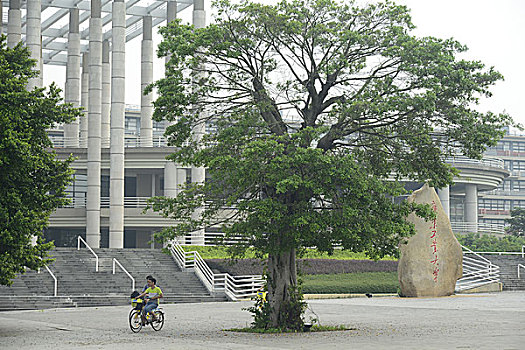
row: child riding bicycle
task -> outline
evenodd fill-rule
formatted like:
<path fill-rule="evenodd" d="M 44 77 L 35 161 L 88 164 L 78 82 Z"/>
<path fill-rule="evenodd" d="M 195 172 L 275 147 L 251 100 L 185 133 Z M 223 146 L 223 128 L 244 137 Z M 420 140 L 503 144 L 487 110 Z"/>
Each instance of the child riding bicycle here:
<path fill-rule="evenodd" d="M 147 282 L 148 288 L 141 294 L 137 297 L 140 298 L 146 296 L 145 300 L 146 304 L 141 315 L 143 324 L 147 323 L 146 322 L 146 314 L 151 313 L 153 317 L 153 321 L 156 321 L 156 316 L 152 311 L 158 307 L 158 299 L 163 297 L 162 291 L 156 284 L 156 279 L 150 276 L 148 276 Z"/>

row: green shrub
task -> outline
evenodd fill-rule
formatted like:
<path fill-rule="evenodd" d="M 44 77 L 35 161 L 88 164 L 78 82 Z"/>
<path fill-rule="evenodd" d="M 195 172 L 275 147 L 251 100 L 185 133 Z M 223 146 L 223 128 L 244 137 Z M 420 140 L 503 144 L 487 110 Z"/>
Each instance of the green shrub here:
<path fill-rule="evenodd" d="M 308 294 L 331 294 L 360 293 L 397 293 L 399 286 L 397 272 L 371 272 L 367 273 L 338 274 L 324 275 L 309 275 L 303 276 L 303 293 Z"/>
<path fill-rule="evenodd" d="M 469 233 L 464 235 L 456 235 L 460 244 L 476 252 L 521 252 L 522 246 L 525 246 L 525 237 L 506 236 L 502 237 L 483 235 L 473 233 Z"/>
<path fill-rule="evenodd" d="M 345 250 L 336 249 L 332 255 L 325 253 L 320 253 L 314 249 L 307 249 L 305 253 L 299 258 L 308 259 L 324 259 L 347 260 L 363 260 L 369 258 L 363 253 L 357 253 Z M 193 251 L 198 251 L 203 259 L 229 259 L 230 257 L 226 247 L 222 246 L 183 246 L 183 248 L 186 252 Z M 252 250 L 248 250 L 246 254 L 245 258 L 255 258 L 255 254 Z M 379 260 L 397 260 L 397 258 L 389 256 Z"/>

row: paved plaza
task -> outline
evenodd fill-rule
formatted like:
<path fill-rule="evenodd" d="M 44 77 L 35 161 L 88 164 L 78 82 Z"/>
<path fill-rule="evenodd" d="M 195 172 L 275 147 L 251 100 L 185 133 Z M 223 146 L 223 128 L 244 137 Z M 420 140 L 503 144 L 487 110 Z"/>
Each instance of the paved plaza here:
<path fill-rule="evenodd" d="M 323 325 L 345 325 L 354 329 L 346 331 L 293 334 L 251 334 L 231 332 L 224 329 L 244 327 L 250 324 L 250 313 L 240 310 L 251 302 L 231 302 L 163 305 L 167 316 L 165 326 L 160 332 L 156 332 L 148 326 L 136 335 L 130 331 L 127 318 L 130 307 L 111 307 L 45 310 L 41 311 L 17 311 L 0 313 L 0 349 L 237 349 L 478 349 L 525 349 L 525 292 L 506 292 L 491 294 L 466 295 L 438 298 L 413 298 L 381 297 L 345 299 L 309 300 L 310 308 L 318 315 Z"/>

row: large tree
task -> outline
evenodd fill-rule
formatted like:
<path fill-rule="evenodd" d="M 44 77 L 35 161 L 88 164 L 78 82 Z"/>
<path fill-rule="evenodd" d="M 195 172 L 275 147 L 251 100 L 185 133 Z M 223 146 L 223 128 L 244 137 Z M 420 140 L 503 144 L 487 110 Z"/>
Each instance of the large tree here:
<path fill-rule="evenodd" d="M 224 1 L 216 2 L 217 16 L 214 23 L 200 30 L 176 21 L 161 30 L 163 41 L 159 47 L 159 56 L 170 56 L 165 77 L 154 84 L 160 94 L 155 103 L 155 120 L 169 120 L 169 142 L 178 149 L 169 159 L 179 163 L 207 168 L 208 181 L 190 184 L 175 198 L 156 198 L 151 205 L 153 209 L 178 220 L 179 224 L 160 233 L 159 238 L 165 240 L 211 225 L 221 225 L 227 236 L 244 237 L 243 243 L 234 247 L 238 252 L 251 245 L 267 260 L 269 312 L 268 327 L 300 327 L 301 303 L 297 288 L 296 255 L 309 246 L 330 253 L 337 244 L 346 249 L 365 252 L 374 258 L 396 253 L 400 239 L 413 233 L 413 227 L 404 220 L 414 210 L 420 215 L 429 215 L 428 208 L 391 199 L 404 193 L 402 180 L 429 181 L 438 188 L 451 183 L 455 171 L 444 162 L 448 156 L 459 153 L 478 159 L 487 145 L 493 145 L 502 134 L 501 127 L 510 122 L 509 116 L 478 112 L 474 109 L 479 97 L 490 96 L 489 87 L 503 77 L 492 68 L 486 69 L 482 62 L 461 60 L 455 57 L 467 48 L 452 39 L 419 38 L 409 34 L 413 27 L 408 8 L 389 2 L 359 6 L 353 3 L 341 4 L 332 0 L 284 1 L 272 7 L 243 0 L 240 5 Z M 202 136 L 203 124 L 210 131 Z"/>
<path fill-rule="evenodd" d="M 518 237 L 525 236 L 525 209 L 517 207 L 511 210 L 510 215 L 511 213 L 511 218 L 505 220 L 505 223 L 510 225 L 506 229 L 506 233 L 511 234 Z"/>
<path fill-rule="evenodd" d="M 70 122 L 78 115 L 78 111 L 70 106 L 62 104 L 58 89 L 52 85 L 48 90 L 37 88 L 27 91 L 28 78 L 36 76 L 37 72 L 33 70 L 36 62 L 30 58 L 30 52 L 21 43 L 12 49 L 6 47 L 6 36 L 0 36 L 0 285 L 10 285 L 18 272 L 24 272 L 25 268 L 38 269 L 47 262 L 47 252 L 54 244 L 44 242 L 43 231 L 47 225 L 49 216 L 54 209 L 65 203 L 64 191 L 71 178 L 70 161 L 58 161 L 48 148 L 52 146 L 46 130 L 56 123 Z"/>

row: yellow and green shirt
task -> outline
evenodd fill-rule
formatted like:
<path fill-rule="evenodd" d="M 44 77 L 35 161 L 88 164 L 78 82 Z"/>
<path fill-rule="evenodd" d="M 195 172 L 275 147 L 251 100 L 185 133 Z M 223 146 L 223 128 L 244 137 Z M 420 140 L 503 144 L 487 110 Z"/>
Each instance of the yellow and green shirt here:
<path fill-rule="evenodd" d="M 152 299 L 151 298 L 159 296 L 162 292 L 160 288 L 157 286 L 153 287 L 155 288 L 148 287 L 145 291 L 147 294 L 148 298 Z M 150 302 L 157 303 L 158 305 L 159 300 L 157 299 L 153 299 L 155 300 L 150 300 Z"/>

